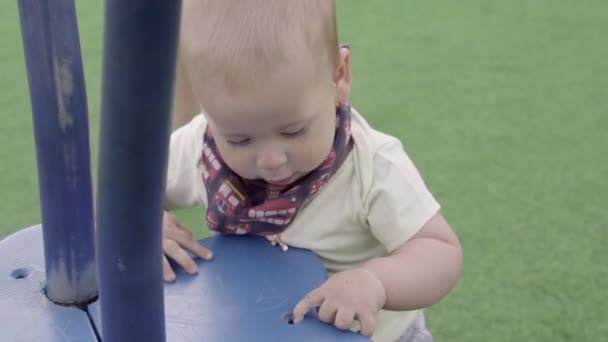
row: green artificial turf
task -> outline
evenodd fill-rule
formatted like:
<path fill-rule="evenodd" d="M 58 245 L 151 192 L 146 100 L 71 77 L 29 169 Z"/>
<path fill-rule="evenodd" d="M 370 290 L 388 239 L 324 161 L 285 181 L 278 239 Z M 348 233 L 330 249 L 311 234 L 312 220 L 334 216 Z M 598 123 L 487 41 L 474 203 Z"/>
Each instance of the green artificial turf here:
<path fill-rule="evenodd" d="M 574 2 L 561 0 L 513 1 L 464 0 L 459 2 L 338 0 L 341 41 L 351 43 L 354 87 L 352 102 L 377 128 L 399 137 L 443 207 L 443 213 L 462 239 L 465 257 L 464 274 L 457 288 L 444 301 L 428 310 L 428 321 L 437 341 L 604 341 L 608 339 L 608 249 L 604 245 L 608 238 L 608 46 L 606 42 L 608 2 L 597 0 Z M 16 1 L 4 1 L 0 7 L 0 238 L 40 221 L 31 119 Z M 78 2 L 80 31 L 89 97 L 92 151 L 94 163 L 97 150 L 103 13 L 102 1 Z M 204 237 L 202 209 L 178 212 L 183 221 Z"/>

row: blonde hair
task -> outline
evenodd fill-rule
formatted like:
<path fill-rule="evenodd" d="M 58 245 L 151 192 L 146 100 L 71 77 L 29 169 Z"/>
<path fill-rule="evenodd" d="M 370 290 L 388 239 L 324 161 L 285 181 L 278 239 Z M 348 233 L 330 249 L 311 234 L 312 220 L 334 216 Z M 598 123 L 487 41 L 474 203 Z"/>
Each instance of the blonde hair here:
<path fill-rule="evenodd" d="M 268 79 L 278 67 L 291 66 L 300 63 L 312 63 L 316 71 L 333 71 L 337 68 L 339 59 L 335 4 L 334 0 L 184 0 L 180 38 L 180 55 L 193 84 L 198 80 L 205 82 L 216 82 L 232 90 L 242 90 L 257 86 Z"/>

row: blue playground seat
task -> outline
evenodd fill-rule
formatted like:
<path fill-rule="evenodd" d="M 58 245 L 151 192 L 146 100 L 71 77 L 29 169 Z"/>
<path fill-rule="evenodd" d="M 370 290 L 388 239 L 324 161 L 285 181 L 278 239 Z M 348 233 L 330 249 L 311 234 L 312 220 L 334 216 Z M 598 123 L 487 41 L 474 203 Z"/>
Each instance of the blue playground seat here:
<path fill-rule="evenodd" d="M 369 339 L 352 332 L 344 332 L 320 321 L 313 309 L 303 322 L 296 325 L 290 324 L 291 311 L 297 302 L 311 290 L 321 285 L 328 275 L 318 257 L 310 251 L 293 248 L 284 253 L 279 247 L 272 247 L 265 238 L 246 236 L 215 236 L 200 241 L 214 251 L 214 260 L 210 262 L 199 260 L 200 273 L 194 277 L 178 269 L 176 282 L 164 285 L 167 342 L 197 341 L 369 341 Z M 85 308 L 59 306 L 49 301 L 44 294 L 45 273 L 41 226 L 35 226 L 16 233 L 0 241 L 0 329 L 3 341 L 42 341 L 46 342 L 73 341 L 99 341 L 95 331 L 101 331 L 100 307 L 98 300 Z"/>

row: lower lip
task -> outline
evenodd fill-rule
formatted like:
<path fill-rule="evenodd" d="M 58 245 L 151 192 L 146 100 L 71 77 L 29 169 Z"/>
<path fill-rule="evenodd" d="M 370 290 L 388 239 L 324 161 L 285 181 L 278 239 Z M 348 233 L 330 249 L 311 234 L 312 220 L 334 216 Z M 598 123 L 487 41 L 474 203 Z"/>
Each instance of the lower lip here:
<path fill-rule="evenodd" d="M 265 181 L 268 183 L 274 185 L 288 185 L 294 182 L 295 181 L 295 177 L 293 176 L 282 180 L 274 181 Z"/>

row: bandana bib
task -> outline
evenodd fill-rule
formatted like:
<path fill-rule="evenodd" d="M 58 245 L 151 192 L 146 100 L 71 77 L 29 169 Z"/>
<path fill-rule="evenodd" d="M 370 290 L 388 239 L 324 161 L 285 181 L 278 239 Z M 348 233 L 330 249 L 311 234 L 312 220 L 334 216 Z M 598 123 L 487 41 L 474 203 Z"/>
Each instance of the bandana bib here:
<path fill-rule="evenodd" d="M 248 234 L 269 236 L 281 234 L 293 220 L 303 207 L 336 172 L 348 151 L 351 138 L 350 131 L 351 112 L 349 103 L 343 103 L 336 108 L 336 125 L 334 143 L 329 154 L 319 167 L 289 186 L 278 186 L 269 184 L 262 180 L 249 180 L 241 178 L 228 167 L 223 160 L 218 150 L 212 134 L 208 127 L 204 131 L 203 147 L 201 159 L 202 169 L 202 178 L 206 190 L 208 203 L 206 221 L 209 228 L 223 234 Z"/>

